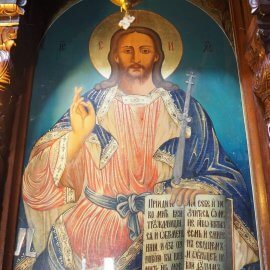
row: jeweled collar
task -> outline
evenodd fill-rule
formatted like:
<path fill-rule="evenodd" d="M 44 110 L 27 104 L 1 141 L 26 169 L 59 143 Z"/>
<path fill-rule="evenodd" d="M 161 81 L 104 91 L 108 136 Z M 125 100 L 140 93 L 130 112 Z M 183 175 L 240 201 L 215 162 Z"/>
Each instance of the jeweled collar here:
<path fill-rule="evenodd" d="M 119 89 L 117 85 L 107 90 L 108 92 L 97 113 L 98 122 L 102 120 L 102 119 L 107 113 L 114 98 L 119 99 L 124 103 L 127 104 L 142 105 L 146 105 L 151 103 L 158 98 L 161 97 L 168 112 L 171 117 L 176 124 L 179 125 L 182 113 L 181 108 L 177 107 L 172 97 L 168 91 L 162 88 L 156 88 L 147 95 L 128 95 L 123 92 Z"/>
<path fill-rule="evenodd" d="M 118 88 L 115 98 L 119 100 L 125 104 L 134 105 L 146 105 L 150 104 L 158 98 L 160 97 L 160 95 L 156 88 L 152 90 L 149 94 L 145 95 L 129 95 L 125 93 Z"/>

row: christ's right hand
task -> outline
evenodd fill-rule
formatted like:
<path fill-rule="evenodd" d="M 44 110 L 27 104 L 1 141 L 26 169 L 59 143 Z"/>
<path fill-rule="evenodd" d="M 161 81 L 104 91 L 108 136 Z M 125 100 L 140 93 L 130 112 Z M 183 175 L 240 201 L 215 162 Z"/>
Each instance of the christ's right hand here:
<path fill-rule="evenodd" d="M 95 112 L 91 102 L 84 102 L 82 97 L 81 96 L 82 88 L 76 87 L 75 86 L 74 93 L 75 91 L 73 101 L 70 108 L 70 118 L 72 130 L 75 135 L 79 138 L 85 140 L 85 139 L 92 131 L 95 125 Z"/>
<path fill-rule="evenodd" d="M 75 90 L 73 101 L 70 108 L 70 118 L 72 130 L 69 137 L 68 146 L 68 161 L 70 161 L 74 158 L 81 147 L 85 140 L 92 132 L 95 125 L 95 118 L 96 118 L 94 109 L 90 101 L 84 102 L 81 96 L 82 88 L 80 87 L 75 87 L 74 92 Z"/>

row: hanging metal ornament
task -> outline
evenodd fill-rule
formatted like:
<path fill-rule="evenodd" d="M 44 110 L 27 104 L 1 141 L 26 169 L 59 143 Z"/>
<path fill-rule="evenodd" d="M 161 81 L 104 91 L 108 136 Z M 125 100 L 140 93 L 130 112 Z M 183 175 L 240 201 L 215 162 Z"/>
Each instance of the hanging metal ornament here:
<path fill-rule="evenodd" d="M 122 20 L 119 22 L 119 26 L 126 30 L 126 28 L 127 30 L 133 21 L 134 23 L 135 17 L 130 15 L 129 12 L 130 9 L 142 1 L 143 0 L 111 0 L 111 2 L 118 6 L 120 6 L 121 10 L 121 12 L 125 12 L 125 14 Z"/>
<path fill-rule="evenodd" d="M 143 0 L 111 0 L 111 2 L 118 6 L 120 6 L 121 10 L 122 13 L 123 11 L 128 14 L 129 9 L 130 9 L 142 1 Z"/>

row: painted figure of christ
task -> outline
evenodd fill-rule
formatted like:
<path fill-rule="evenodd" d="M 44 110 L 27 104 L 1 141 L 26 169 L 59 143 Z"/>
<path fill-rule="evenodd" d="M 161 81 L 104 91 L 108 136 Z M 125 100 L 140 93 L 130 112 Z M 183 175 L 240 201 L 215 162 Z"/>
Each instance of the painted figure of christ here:
<path fill-rule="evenodd" d="M 142 27 L 132 27 L 127 30 L 119 30 L 113 35 L 108 58 L 112 71 L 109 79 L 98 84 L 91 90 L 81 96 L 82 88 L 76 88 L 71 107 L 52 128 L 48 133 L 41 137 L 33 148 L 23 179 L 23 197 L 28 223 L 35 231 L 34 246 L 40 257 L 35 265 L 39 270 L 41 257 L 45 259 L 46 265 L 44 269 L 59 269 L 81 269 L 81 259 L 85 257 L 88 269 L 97 269 L 103 265 L 104 258 L 119 258 L 132 244 L 140 234 L 143 227 L 144 197 L 153 192 L 157 184 L 164 184 L 165 192 L 171 194 L 171 202 L 180 205 L 195 201 L 196 194 L 221 194 L 234 199 L 235 217 L 249 229 L 249 206 L 247 189 L 239 171 L 224 151 L 217 138 L 211 121 L 204 109 L 195 99 L 191 99 L 190 114 L 192 120 L 186 133 L 186 143 L 183 174 L 179 188 L 170 186 L 181 125 L 181 118 L 186 94 L 176 85 L 163 79 L 161 72 L 164 55 L 159 35 L 151 29 Z M 243 255 L 236 260 L 239 268 L 257 260 L 257 256 L 242 235 L 235 229 L 233 238 L 238 242 L 237 251 Z"/>

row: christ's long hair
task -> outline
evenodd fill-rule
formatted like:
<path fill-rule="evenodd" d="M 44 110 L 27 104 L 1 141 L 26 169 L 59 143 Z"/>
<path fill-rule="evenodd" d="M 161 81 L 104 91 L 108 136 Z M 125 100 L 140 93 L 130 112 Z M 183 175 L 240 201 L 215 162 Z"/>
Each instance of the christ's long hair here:
<path fill-rule="evenodd" d="M 103 81 L 95 86 L 96 90 L 106 89 L 114 86 L 118 84 L 118 64 L 115 62 L 114 57 L 118 44 L 119 39 L 123 36 L 129 34 L 136 32 L 138 33 L 145 34 L 151 37 L 154 42 L 155 47 L 156 51 L 159 56 L 158 61 L 154 63 L 152 75 L 153 83 L 157 88 L 161 87 L 168 91 L 175 90 L 179 88 L 178 86 L 168 81 L 164 80 L 163 75 L 162 77 L 161 70 L 162 64 L 164 60 L 164 52 L 163 52 L 161 39 L 157 33 L 151 29 L 144 27 L 131 27 L 126 30 L 121 29 L 115 32 L 111 39 L 110 47 L 110 51 L 108 55 L 108 60 L 110 64 L 111 68 L 111 74 L 109 79 Z"/>

